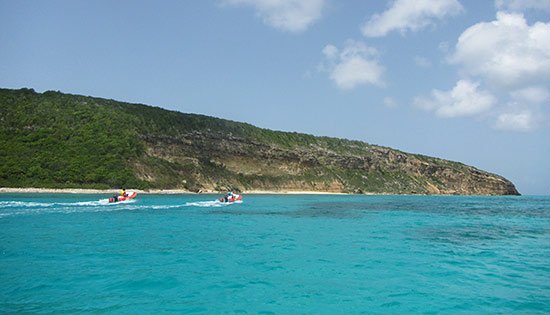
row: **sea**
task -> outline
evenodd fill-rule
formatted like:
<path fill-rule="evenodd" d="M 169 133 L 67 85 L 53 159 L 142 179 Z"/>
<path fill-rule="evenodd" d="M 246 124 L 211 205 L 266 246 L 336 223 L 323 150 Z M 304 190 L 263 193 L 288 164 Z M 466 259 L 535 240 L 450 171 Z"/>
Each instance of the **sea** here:
<path fill-rule="evenodd" d="M 476 197 L 453 196 L 279 195 L 245 195 L 241 203 L 225 204 L 217 201 L 218 195 L 139 195 L 131 202 L 109 204 L 103 201 L 108 195 L 50 194 L 4 194 L 0 195 L 0 314 L 357 314 L 550 314 L 550 197 L 538 196 Z"/>

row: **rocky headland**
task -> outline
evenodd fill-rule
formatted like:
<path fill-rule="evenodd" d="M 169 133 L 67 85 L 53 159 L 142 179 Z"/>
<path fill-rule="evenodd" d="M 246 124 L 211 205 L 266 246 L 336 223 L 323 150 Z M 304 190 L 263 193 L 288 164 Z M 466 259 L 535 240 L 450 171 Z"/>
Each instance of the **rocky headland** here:
<path fill-rule="evenodd" d="M 498 175 L 456 162 L 401 151 L 364 142 L 263 129 L 247 124 L 199 115 L 181 113 L 150 106 L 55 92 L 37 93 L 29 89 L 14 90 L 0 89 L 0 187 L 85 188 L 107 189 L 122 186 L 143 189 L 174 189 L 193 192 L 234 190 L 285 192 L 300 191 L 346 193 L 499 195 L 518 195 L 518 191 L 510 181 Z"/>

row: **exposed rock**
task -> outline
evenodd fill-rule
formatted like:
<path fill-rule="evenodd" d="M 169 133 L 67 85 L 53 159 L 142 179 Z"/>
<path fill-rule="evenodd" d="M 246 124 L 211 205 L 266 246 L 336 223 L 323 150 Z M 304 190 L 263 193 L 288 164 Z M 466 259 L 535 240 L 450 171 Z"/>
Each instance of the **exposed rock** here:
<path fill-rule="evenodd" d="M 172 162 L 186 160 L 201 161 L 200 156 L 210 156 L 209 164 L 223 174 L 226 182 L 222 185 L 202 176 L 202 180 L 197 178 L 196 182 L 204 189 L 218 189 L 230 186 L 245 190 L 297 191 L 302 190 L 359 193 L 395 193 L 485 195 L 514 195 L 518 194 L 513 184 L 504 178 L 458 163 L 432 158 L 409 154 L 387 148 L 376 147 L 365 144 L 365 155 L 337 152 L 321 147 L 303 146 L 290 149 L 264 143 L 260 143 L 229 135 L 194 132 L 180 135 L 178 139 L 152 136 L 143 137 L 149 148 L 154 148 L 155 156 Z"/>

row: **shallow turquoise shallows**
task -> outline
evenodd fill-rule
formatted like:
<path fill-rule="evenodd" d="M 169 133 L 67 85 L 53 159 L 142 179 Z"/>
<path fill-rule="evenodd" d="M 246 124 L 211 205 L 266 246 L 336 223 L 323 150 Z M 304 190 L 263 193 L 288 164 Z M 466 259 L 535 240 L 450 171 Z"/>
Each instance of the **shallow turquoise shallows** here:
<path fill-rule="evenodd" d="M 103 313 L 130 314 L 185 313 L 340 314 L 474 313 L 479 314 L 550 313 L 550 197 L 371 196 L 313 195 L 247 195 L 242 203 L 226 205 L 215 202 L 215 195 L 139 195 L 132 203 L 106 204 L 96 201 L 110 196 L 90 195 L 0 194 L 0 313 Z"/>

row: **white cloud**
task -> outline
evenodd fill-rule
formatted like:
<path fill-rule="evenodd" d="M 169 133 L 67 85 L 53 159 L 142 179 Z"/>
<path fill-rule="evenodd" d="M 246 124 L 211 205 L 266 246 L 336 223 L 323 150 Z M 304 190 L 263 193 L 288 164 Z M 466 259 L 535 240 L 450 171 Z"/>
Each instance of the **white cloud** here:
<path fill-rule="evenodd" d="M 473 116 L 487 111 L 496 104 L 496 98 L 490 92 L 479 89 L 479 84 L 465 80 L 459 80 L 452 90 L 448 91 L 433 90 L 430 98 L 416 98 L 414 102 L 416 106 L 425 110 L 434 111 L 439 117 L 456 117 Z"/>
<path fill-rule="evenodd" d="M 550 100 L 550 93 L 548 89 L 543 87 L 537 86 L 529 87 L 511 92 L 510 95 L 517 101 L 529 104 L 540 104 Z"/>
<path fill-rule="evenodd" d="M 380 68 L 377 63 L 365 59 L 361 57 L 353 57 L 337 65 L 329 77 L 336 82 L 336 84 L 343 89 L 352 89 L 361 84 L 379 84 Z"/>
<path fill-rule="evenodd" d="M 368 47 L 364 44 L 360 42 L 349 40 L 341 51 L 333 45 L 324 46 L 323 53 L 326 59 L 326 63 L 319 67 L 321 70 L 329 72 L 329 76 L 336 84 L 339 88 L 347 90 L 352 89 L 360 85 L 371 85 L 382 86 L 383 82 L 382 77 L 385 70 L 378 60 L 378 53 L 376 49 Z"/>
<path fill-rule="evenodd" d="M 536 122 L 534 116 L 532 112 L 528 110 L 524 110 L 519 112 L 503 113 L 498 116 L 494 127 L 501 130 L 518 131 L 524 132 L 533 130 L 536 126 Z"/>
<path fill-rule="evenodd" d="M 495 129 L 525 132 L 535 130 L 544 119 L 541 108 L 550 101 L 550 23 L 539 22 L 529 25 L 521 13 L 510 13 L 499 11 L 494 21 L 478 23 L 466 29 L 459 37 L 453 52 L 449 58 L 450 63 L 458 65 L 462 78 L 451 91 L 433 90 L 429 98 L 416 98 L 414 102 L 416 106 L 433 112 L 439 117 L 450 117 L 471 116 L 490 123 Z M 546 1 L 527 1 L 495 1 L 497 7 L 513 9 L 540 8 L 545 5 Z M 481 85 L 486 90 L 480 90 Z"/>
<path fill-rule="evenodd" d="M 547 83 L 550 78 L 550 23 L 538 22 L 529 27 L 522 14 L 510 14 L 498 11 L 496 21 L 479 23 L 470 27 L 461 34 L 456 45 L 456 50 L 451 58 L 451 62 L 460 65 L 466 74 L 480 77 L 490 84 L 505 89 L 518 89 L 535 84 Z"/>
<path fill-rule="evenodd" d="M 550 0 L 496 0 L 495 5 L 499 10 L 503 10 L 520 12 L 529 9 L 539 10 L 550 11 Z"/>
<path fill-rule="evenodd" d="M 258 16 L 267 24 L 277 29 L 296 33 L 304 31 L 321 17 L 326 0 L 222 0 L 223 4 L 249 6 L 254 8 Z"/>
<path fill-rule="evenodd" d="M 442 19 L 448 16 L 455 15 L 463 11 L 463 8 L 457 0 L 396 0 L 390 8 L 381 14 L 375 14 L 364 24 L 361 29 L 364 36 L 371 37 L 381 37 L 386 35 L 390 32 L 396 30 L 403 33 L 408 30 L 414 32 L 434 24 L 434 20 L 438 19 Z"/>
<path fill-rule="evenodd" d="M 338 51 L 337 47 L 334 46 L 329 44 L 328 46 L 327 44 L 323 50 L 323 54 L 329 59 L 333 59 L 337 57 Z"/>

